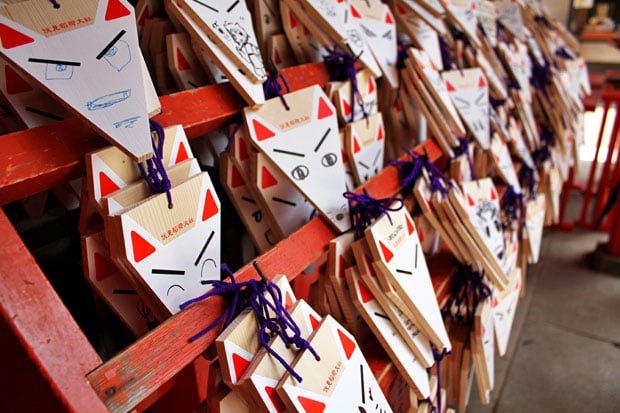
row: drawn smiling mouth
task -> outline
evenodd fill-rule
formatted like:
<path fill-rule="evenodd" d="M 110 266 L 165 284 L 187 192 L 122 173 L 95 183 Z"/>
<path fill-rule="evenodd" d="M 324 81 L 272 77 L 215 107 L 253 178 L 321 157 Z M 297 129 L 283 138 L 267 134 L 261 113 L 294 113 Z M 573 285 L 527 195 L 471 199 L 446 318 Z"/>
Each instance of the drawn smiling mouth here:
<path fill-rule="evenodd" d="M 131 95 L 131 89 L 126 89 L 103 96 L 87 102 L 86 107 L 90 110 L 96 110 L 103 109 L 121 102 L 127 100 Z"/>

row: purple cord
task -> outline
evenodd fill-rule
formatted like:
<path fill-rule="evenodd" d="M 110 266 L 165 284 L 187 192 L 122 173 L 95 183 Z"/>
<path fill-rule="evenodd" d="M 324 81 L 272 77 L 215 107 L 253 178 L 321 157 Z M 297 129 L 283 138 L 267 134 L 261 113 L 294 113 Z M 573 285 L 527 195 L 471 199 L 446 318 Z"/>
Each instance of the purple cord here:
<path fill-rule="evenodd" d="M 501 204 L 506 217 L 505 227 L 510 227 L 513 222 L 518 221 L 520 230 L 525 226 L 525 206 L 524 195 L 515 191 L 513 187 L 509 185 L 502 197 Z"/>
<path fill-rule="evenodd" d="M 53 5 L 53 6 L 55 9 L 59 9 L 60 7 L 60 5 L 57 0 L 50 0 Z"/>
<path fill-rule="evenodd" d="M 529 194 L 529 199 L 535 199 L 537 191 L 537 185 L 535 177 L 534 170 L 526 165 L 523 164 L 519 173 L 519 181 L 521 186 L 528 189 Z"/>
<path fill-rule="evenodd" d="M 452 57 L 453 51 L 454 53 L 453 47 L 451 47 L 447 40 L 444 36 L 439 35 L 439 41 L 441 56 L 444 67 L 446 70 L 451 69 L 457 66 L 455 61 Z"/>
<path fill-rule="evenodd" d="M 545 64 L 544 66 L 538 63 L 537 59 L 531 59 L 533 63 L 532 74 L 530 81 L 531 85 L 542 93 L 545 99 L 552 109 L 554 107 L 553 103 L 549 97 L 547 91 L 547 85 L 551 85 L 553 75 L 551 71 L 551 66 L 545 58 Z"/>
<path fill-rule="evenodd" d="M 459 156 L 465 154 L 467 158 L 470 169 L 470 174 L 471 180 L 477 180 L 474 170 L 473 161 L 469 149 L 469 142 L 467 138 L 456 137 L 460 145 L 456 148 L 454 148 L 454 156 L 450 159 L 455 159 Z"/>
<path fill-rule="evenodd" d="M 268 344 L 272 337 L 278 336 L 283 340 L 288 349 L 292 344 L 299 350 L 309 350 L 318 361 L 320 359 L 318 354 L 306 339 L 301 336 L 301 330 L 282 303 L 282 293 L 278 286 L 270 281 L 264 276 L 255 261 L 255 266 L 261 276 L 261 280 L 252 279 L 242 282 L 237 282 L 232 272 L 225 263 L 221 267 L 231 281 L 219 280 L 202 281 L 201 284 L 213 286 L 207 293 L 185 302 L 180 305 L 180 310 L 184 309 L 190 305 L 216 295 L 229 299 L 231 303 L 221 315 L 211 324 L 196 334 L 190 337 L 189 342 L 194 341 L 222 323 L 222 329 L 226 328 L 243 309 L 249 306 L 255 315 L 259 326 L 259 340 L 261 344 L 298 382 L 302 382 L 302 377 Z"/>
<path fill-rule="evenodd" d="M 266 80 L 263 85 L 263 89 L 265 97 L 265 99 L 271 99 L 277 97 L 279 97 L 286 109 L 286 110 L 290 110 L 290 108 L 284 97 L 282 91 L 282 87 L 278 81 L 280 78 L 286 90 L 286 93 L 290 93 L 290 89 L 286 80 L 282 74 L 276 69 L 270 71 Z"/>
<path fill-rule="evenodd" d="M 374 220 L 385 213 L 392 223 L 389 212 L 394 212 L 400 210 L 404 205 L 402 198 L 391 197 L 380 199 L 376 199 L 366 194 L 359 194 L 352 192 L 345 192 L 343 195 L 348 201 L 352 223 L 355 230 L 356 239 L 361 239 L 364 235 L 364 230 L 370 226 Z M 393 202 L 398 202 L 400 206 L 392 207 Z"/>
<path fill-rule="evenodd" d="M 165 134 L 162 125 L 151 119 L 149 119 L 151 134 L 152 145 L 154 153 L 153 157 L 146 160 L 146 171 L 143 163 L 138 163 L 138 167 L 144 179 L 152 191 L 156 193 L 166 193 L 168 201 L 169 208 L 173 207 L 171 192 L 171 184 L 162 160 L 163 158 L 163 150 Z"/>
<path fill-rule="evenodd" d="M 425 169 L 430 179 L 430 188 L 432 192 L 439 191 L 443 196 L 447 194 L 446 186 L 451 187 L 452 183 L 448 179 L 434 163 L 430 161 L 429 157 L 425 153 L 424 155 L 402 148 L 411 160 L 392 160 L 387 163 L 398 168 L 399 181 L 403 192 L 410 193 L 413 189 L 418 179 L 422 174 Z"/>
<path fill-rule="evenodd" d="M 330 75 L 330 79 L 333 81 L 351 81 L 351 87 L 350 99 L 351 113 L 349 122 L 353 122 L 356 99 L 358 101 L 365 119 L 367 119 L 369 114 L 366 111 L 362 95 L 358 89 L 355 64 L 359 60 L 359 56 L 354 56 L 347 53 L 338 51 L 338 47 L 337 46 L 330 50 L 328 55 L 324 57 L 324 61 Z"/>
<path fill-rule="evenodd" d="M 451 351 L 447 351 L 444 349 L 441 353 L 433 347 L 432 352 L 436 363 L 437 377 L 437 392 L 436 396 L 437 400 L 437 412 L 441 413 L 442 411 L 441 386 L 441 362 L 445 356 L 451 354 Z M 432 407 L 431 412 L 434 407 L 431 402 Z"/>
<path fill-rule="evenodd" d="M 235 125 L 233 129 L 228 138 L 227 144 L 224 150 L 225 152 L 229 153 L 233 142 L 235 137 L 237 133 L 241 127 L 241 123 L 235 123 Z"/>

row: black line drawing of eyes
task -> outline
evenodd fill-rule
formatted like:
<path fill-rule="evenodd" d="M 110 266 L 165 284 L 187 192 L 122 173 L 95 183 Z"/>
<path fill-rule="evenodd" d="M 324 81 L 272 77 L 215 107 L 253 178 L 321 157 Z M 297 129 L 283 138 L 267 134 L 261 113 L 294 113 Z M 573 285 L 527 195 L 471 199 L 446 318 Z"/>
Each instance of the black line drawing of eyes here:
<path fill-rule="evenodd" d="M 309 169 L 304 165 L 297 165 L 291 172 L 291 176 L 296 180 L 303 180 L 307 178 L 309 174 Z"/>
<path fill-rule="evenodd" d="M 171 290 L 174 288 L 178 288 L 182 291 L 186 291 L 185 290 L 181 285 L 177 284 L 172 284 L 168 289 L 166 295 L 169 296 L 170 296 Z"/>
<path fill-rule="evenodd" d="M 211 263 L 213 268 L 213 270 L 217 270 L 217 264 L 215 260 L 211 258 L 208 258 L 203 261 L 201 268 L 201 273 L 200 278 L 203 279 L 206 275 L 209 279 L 208 275 L 210 271 L 206 270 L 207 264 L 207 263 Z"/>
<path fill-rule="evenodd" d="M 321 160 L 321 164 L 325 167 L 330 167 L 336 164 L 338 160 L 338 158 L 336 154 L 330 152 L 324 155 Z"/>

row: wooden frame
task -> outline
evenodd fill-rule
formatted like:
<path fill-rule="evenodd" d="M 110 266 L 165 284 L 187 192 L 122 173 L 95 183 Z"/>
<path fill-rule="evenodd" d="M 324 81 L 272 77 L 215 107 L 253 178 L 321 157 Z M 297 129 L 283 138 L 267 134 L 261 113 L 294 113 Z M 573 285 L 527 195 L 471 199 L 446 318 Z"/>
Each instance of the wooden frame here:
<path fill-rule="evenodd" d="M 211 332 L 189 344 L 188 338 L 213 321 L 221 313 L 224 303 L 219 297 L 196 304 L 177 314 L 107 362 L 103 364 L 41 271 L 5 214 L 0 210 L 0 307 L 0 315 L 29 356 L 40 374 L 68 411 L 129 411 L 137 407 L 141 411 L 170 388 L 171 380 L 199 357 L 215 339 L 216 331 Z M 84 154 L 108 144 L 77 119 L 73 119 L 33 129 L 0 136 L 0 164 L 5 165 L 5 170 L 0 176 L 0 205 L 24 198 L 84 174 Z M 165 126 L 179 123 L 183 125 L 189 138 L 195 138 L 225 125 L 239 114 L 245 103 L 229 84 L 220 84 L 160 97 L 163 110 L 155 119 Z M 293 278 L 322 257 L 335 233 L 325 221 L 317 217 L 257 259 L 266 274 L 284 273 Z M 328 74 L 322 62 L 282 70 L 292 91 L 313 84 L 326 85 Z M 395 167 L 388 167 L 362 187 L 371 195 L 377 197 L 393 196 L 400 188 Z M 434 274 L 435 289 L 440 292 L 440 303 L 446 297 L 449 274 Z M 433 141 L 428 141 L 416 150 L 427 153 L 433 162 L 441 157 L 441 151 Z M 258 276 L 250 264 L 235 273 L 238 280 L 244 280 Z M 385 374 L 385 362 L 372 363 L 376 372 L 382 371 L 385 380 L 394 380 L 395 374 Z"/>

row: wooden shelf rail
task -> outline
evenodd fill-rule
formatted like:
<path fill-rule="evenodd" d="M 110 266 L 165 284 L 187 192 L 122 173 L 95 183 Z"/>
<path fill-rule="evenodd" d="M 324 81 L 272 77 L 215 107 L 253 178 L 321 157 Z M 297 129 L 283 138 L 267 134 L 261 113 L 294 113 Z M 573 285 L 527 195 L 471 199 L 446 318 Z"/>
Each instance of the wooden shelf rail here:
<path fill-rule="evenodd" d="M 3 235 L 0 242 L 0 314 L 67 411 L 102 411 L 127 412 L 148 399 L 202 354 L 215 339 L 216 331 L 211 332 L 191 343 L 187 339 L 216 319 L 223 309 L 223 300 L 216 298 L 196 304 L 175 315 L 125 350 L 103 364 L 47 280 L 4 213 L 0 209 L 0 230 Z M 0 177 L 0 205 L 29 196 L 84 174 L 84 154 L 103 146 L 107 143 L 75 118 L 52 125 L 0 136 L 0 164 L 6 165 L 6 170 Z M 161 97 L 162 113 L 155 118 L 164 125 L 182 124 L 189 138 L 195 138 L 225 125 L 239 115 L 245 103 L 229 84 L 204 87 Z M 257 259 L 267 275 L 286 274 L 292 279 L 327 252 L 329 241 L 337 236 L 325 221 L 317 217 Z M 282 70 L 293 91 L 313 84 L 325 85 L 329 78 L 323 64 L 310 64 Z M 393 196 L 400 188 L 395 167 L 387 167 L 363 188 L 371 195 L 379 198 Z M 434 283 L 441 302 L 447 293 L 449 273 L 434 274 Z M 426 152 L 434 162 L 442 156 L 440 150 L 433 141 L 428 141 L 416 150 Z M 238 281 L 258 277 L 252 265 L 246 265 L 235 273 Z"/>

